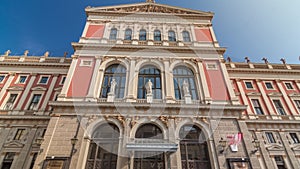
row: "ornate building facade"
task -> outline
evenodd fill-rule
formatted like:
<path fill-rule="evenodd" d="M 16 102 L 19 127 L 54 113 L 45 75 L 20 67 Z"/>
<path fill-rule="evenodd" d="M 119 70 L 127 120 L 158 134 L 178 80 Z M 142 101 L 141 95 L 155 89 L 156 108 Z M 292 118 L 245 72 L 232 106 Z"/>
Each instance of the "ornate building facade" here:
<path fill-rule="evenodd" d="M 300 168 L 299 123 L 300 99 L 300 65 L 276 64 L 244 63 L 226 62 L 223 57 L 225 49 L 219 46 L 211 24 L 213 13 L 193 10 L 159 4 L 152 1 L 142 3 L 102 7 L 86 7 L 87 21 L 78 43 L 71 43 L 75 51 L 71 58 L 55 58 L 44 56 L 40 57 L 14 56 L 4 55 L 0 57 L 0 103 L 1 108 L 0 145 L 0 167 L 4 169 L 9 168 L 32 168 L 59 169 L 63 168 L 110 169 L 259 169 L 293 169 Z"/>

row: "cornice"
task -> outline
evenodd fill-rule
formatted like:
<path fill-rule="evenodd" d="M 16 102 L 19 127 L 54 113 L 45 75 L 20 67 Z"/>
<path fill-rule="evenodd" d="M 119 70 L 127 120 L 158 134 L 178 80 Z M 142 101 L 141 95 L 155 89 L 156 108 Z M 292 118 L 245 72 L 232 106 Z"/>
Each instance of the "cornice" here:
<path fill-rule="evenodd" d="M 141 45 L 136 45 L 116 44 L 90 44 L 73 42 L 72 45 L 75 51 L 76 50 L 84 49 L 87 50 L 105 50 L 110 51 L 108 50 L 121 51 L 133 51 L 133 52 L 142 50 L 146 49 L 150 50 L 152 49 L 156 51 L 158 49 L 164 50 L 175 51 L 179 53 L 188 53 L 207 54 L 216 54 L 216 52 L 219 54 L 223 55 L 225 53 L 226 49 L 227 48 L 219 47 L 202 47 L 182 46 L 161 46 Z"/>

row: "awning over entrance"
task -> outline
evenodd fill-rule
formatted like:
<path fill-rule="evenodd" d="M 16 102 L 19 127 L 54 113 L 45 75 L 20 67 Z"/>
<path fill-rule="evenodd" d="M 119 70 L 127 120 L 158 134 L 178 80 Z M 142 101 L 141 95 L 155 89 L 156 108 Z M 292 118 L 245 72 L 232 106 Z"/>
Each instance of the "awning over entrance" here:
<path fill-rule="evenodd" d="M 139 139 L 135 138 L 133 141 L 133 142 L 125 144 L 128 151 L 141 151 L 146 152 L 144 151 L 159 152 L 176 152 L 178 148 L 178 144 L 173 143 L 167 140 L 159 139 Z"/>

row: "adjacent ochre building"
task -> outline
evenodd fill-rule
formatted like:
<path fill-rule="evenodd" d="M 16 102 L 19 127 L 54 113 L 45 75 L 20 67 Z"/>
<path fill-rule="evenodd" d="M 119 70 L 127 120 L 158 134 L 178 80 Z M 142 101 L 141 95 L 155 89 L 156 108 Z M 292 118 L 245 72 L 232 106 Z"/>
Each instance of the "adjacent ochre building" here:
<path fill-rule="evenodd" d="M 75 51 L 71 58 L 42 56 L 28 56 L 28 51 L 22 56 L 10 56 L 8 51 L 0 59 L 0 169 L 28 169 L 32 168 L 55 169 L 232 169 L 300 169 L 300 142 L 299 138 L 300 124 L 300 65 L 281 64 L 259 63 L 238 63 L 224 60 L 223 55 L 226 49 L 219 46 L 212 27 L 213 13 L 199 11 L 159 4 L 151 0 L 141 3 L 103 7 L 86 7 L 87 21 L 78 43 L 71 43 Z"/>

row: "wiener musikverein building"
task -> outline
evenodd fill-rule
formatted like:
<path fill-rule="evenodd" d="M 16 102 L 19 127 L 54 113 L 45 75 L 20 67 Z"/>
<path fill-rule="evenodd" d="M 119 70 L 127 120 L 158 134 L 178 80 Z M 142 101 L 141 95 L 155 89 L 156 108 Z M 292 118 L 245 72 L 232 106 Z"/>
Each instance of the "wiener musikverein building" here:
<path fill-rule="evenodd" d="M 87 17 L 80 41 L 72 43 L 74 51 L 71 57 L 50 57 L 48 51 L 42 56 L 29 56 L 27 51 L 21 56 L 12 56 L 9 51 L 0 56 L 0 169 L 162 169 L 300 169 L 300 65 L 283 63 L 277 64 L 269 63 L 266 58 L 264 63 L 253 63 L 247 58 L 245 62 L 235 62 L 223 57 L 226 49 L 219 45 L 212 27 L 213 13 L 160 4 L 151 0 L 141 3 L 101 7 L 87 7 L 85 10 Z"/>

